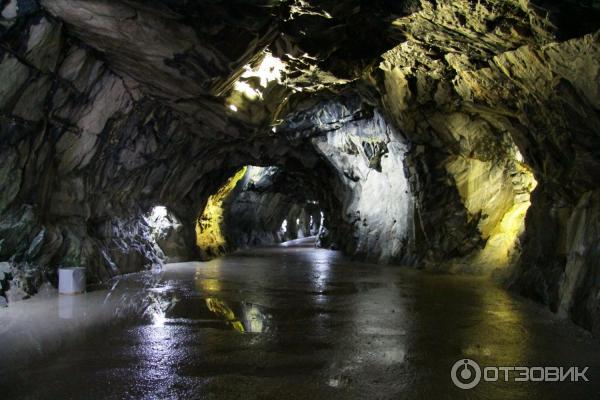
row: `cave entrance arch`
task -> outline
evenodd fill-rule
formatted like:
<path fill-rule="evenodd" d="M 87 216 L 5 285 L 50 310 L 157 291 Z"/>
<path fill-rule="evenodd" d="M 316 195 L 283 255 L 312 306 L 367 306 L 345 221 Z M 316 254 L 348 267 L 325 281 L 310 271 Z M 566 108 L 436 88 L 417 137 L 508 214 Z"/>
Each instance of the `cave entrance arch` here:
<path fill-rule="evenodd" d="M 312 178 L 287 172 L 284 168 L 273 166 L 250 166 L 241 167 L 214 193 L 208 197 L 205 207 L 196 220 L 196 244 L 203 258 L 210 258 L 223 254 L 231 249 L 273 244 L 306 237 L 325 236 L 327 230 L 323 225 L 327 211 L 318 198 L 323 197 L 323 193 L 315 193 L 314 188 L 305 181 Z"/>

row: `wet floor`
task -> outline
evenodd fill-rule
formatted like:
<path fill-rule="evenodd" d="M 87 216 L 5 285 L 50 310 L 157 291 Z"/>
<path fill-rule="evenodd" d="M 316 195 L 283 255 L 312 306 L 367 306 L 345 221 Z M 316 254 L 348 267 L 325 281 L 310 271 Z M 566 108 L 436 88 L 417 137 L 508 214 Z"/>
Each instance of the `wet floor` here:
<path fill-rule="evenodd" d="M 432 274 L 389 266 L 381 266 L 347 261 L 337 252 L 298 246 L 279 247 L 240 252 L 212 262 L 172 264 L 160 272 L 134 274 L 117 279 L 110 289 L 73 297 L 46 294 L 0 311 L 0 399 L 448 399 L 591 399 L 600 398 L 600 345 L 579 328 L 558 319 L 541 307 L 509 294 L 482 278 Z M 449 374 L 453 363 L 467 357 L 484 366 L 588 366 L 587 382 L 572 383 L 512 382 L 481 382 L 475 389 L 463 390 L 454 387 Z"/>

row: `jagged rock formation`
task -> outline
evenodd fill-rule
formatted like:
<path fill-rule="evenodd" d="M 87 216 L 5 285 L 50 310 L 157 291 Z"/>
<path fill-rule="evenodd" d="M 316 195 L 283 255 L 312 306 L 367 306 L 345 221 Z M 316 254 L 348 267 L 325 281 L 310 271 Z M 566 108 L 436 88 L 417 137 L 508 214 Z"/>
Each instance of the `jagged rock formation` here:
<path fill-rule="evenodd" d="M 56 269 L 62 265 L 86 265 L 92 282 L 174 260 L 200 257 L 204 252 L 197 247 L 196 224 L 209 199 L 235 172 L 248 165 L 267 167 L 251 186 L 248 175 L 221 204 L 224 213 L 220 222 L 228 248 L 283 241 L 281 221 L 290 223 L 287 239 L 297 235 L 296 219 L 305 233 L 323 210 L 328 239 L 352 256 L 383 262 L 501 275 L 516 289 L 597 332 L 600 327 L 598 264 L 600 165 L 600 6 L 595 2 L 527 0 L 451 1 L 248 1 L 218 2 L 106 0 L 5 0 L 0 2 L 0 293 L 10 301 L 30 296 L 44 281 L 56 282 Z M 170 226 L 158 229 L 148 216 L 154 206 L 167 207 Z"/>

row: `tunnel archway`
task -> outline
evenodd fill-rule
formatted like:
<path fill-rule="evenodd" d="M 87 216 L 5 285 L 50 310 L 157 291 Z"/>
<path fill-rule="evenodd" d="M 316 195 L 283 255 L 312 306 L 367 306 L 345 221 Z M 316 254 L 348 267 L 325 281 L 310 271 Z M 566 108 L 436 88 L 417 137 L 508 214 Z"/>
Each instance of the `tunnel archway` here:
<path fill-rule="evenodd" d="M 221 3 L 55 0 L 11 1 L 1 3 L 0 100 L 0 185 L 1 301 L 24 299 L 33 294 L 46 282 L 56 282 L 59 266 L 85 265 L 91 283 L 105 282 L 113 276 L 162 264 L 144 216 L 156 205 L 166 206 L 181 223 L 183 242 L 194 259 L 196 221 L 212 195 L 243 165 L 276 166 L 311 192 L 327 212 L 327 225 L 332 243 L 355 258 L 457 272 L 488 273 L 499 269 L 514 289 L 536 299 L 591 329 L 598 329 L 596 253 L 599 173 L 598 140 L 598 8 L 592 4 L 488 1 L 484 4 L 467 1 L 346 3 L 338 5 L 305 2 L 245 3 L 245 13 L 236 12 L 237 3 Z M 577 28 L 564 15 L 578 17 Z"/>
<path fill-rule="evenodd" d="M 503 398 L 591 398 L 599 394 L 600 285 L 600 1 L 585 0 L 0 0 L 0 393 L 7 398 L 280 398 L 282 393 L 301 398 Z M 569 374 L 549 365 L 579 365 L 592 379 L 580 385 L 534 382 L 533 371 L 548 379 Z M 460 367 L 466 380 L 469 365 L 484 374 L 479 387 L 467 392 L 452 377 Z M 508 382 L 510 364 L 530 371 L 531 382 Z M 507 373 L 491 383 L 484 378 L 493 370 Z"/>

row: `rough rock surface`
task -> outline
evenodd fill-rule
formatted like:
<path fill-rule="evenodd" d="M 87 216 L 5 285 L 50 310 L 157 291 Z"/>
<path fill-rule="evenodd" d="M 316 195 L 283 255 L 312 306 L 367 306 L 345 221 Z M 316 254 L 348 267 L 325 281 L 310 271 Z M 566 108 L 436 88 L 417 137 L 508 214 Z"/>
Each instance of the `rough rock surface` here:
<path fill-rule="evenodd" d="M 231 248 L 281 241 L 281 220 L 289 221 L 288 238 L 310 229 L 310 220 L 323 210 L 328 240 L 356 257 L 446 270 L 496 274 L 507 278 L 513 288 L 600 333 L 600 282 L 598 278 L 600 152 L 600 6 L 594 1 L 495 0 L 383 1 L 257 1 L 0 0 L 0 292 L 10 301 L 32 295 L 45 281 L 56 282 L 56 269 L 62 265 L 86 265 L 90 282 L 160 264 L 165 260 L 200 257 L 194 228 L 210 196 L 243 166 L 275 167 L 279 171 L 260 185 L 241 184 L 224 204 L 223 225 Z M 157 231 L 147 217 L 154 206 L 165 206 L 173 223 L 169 229 Z"/>

